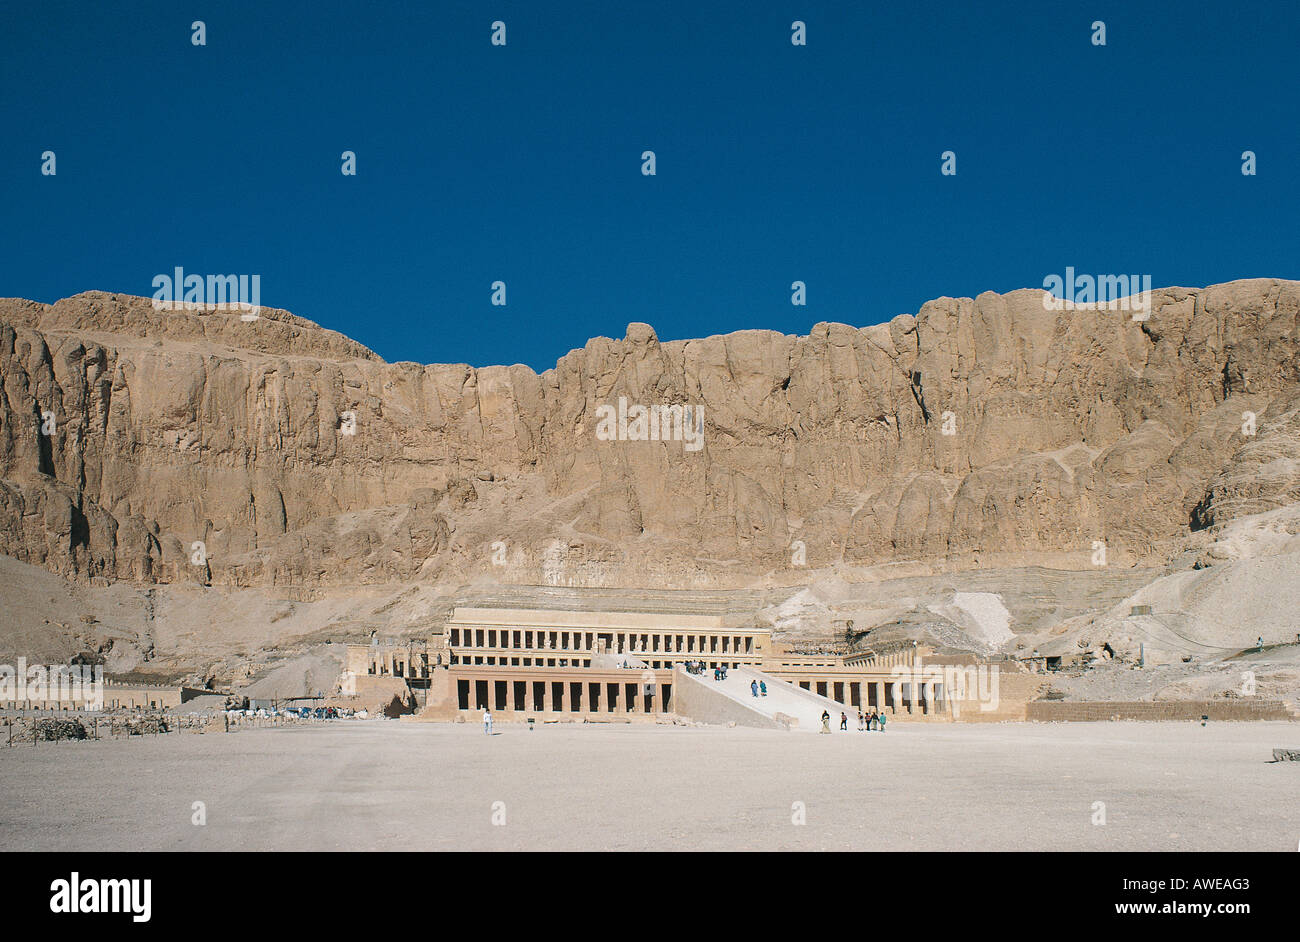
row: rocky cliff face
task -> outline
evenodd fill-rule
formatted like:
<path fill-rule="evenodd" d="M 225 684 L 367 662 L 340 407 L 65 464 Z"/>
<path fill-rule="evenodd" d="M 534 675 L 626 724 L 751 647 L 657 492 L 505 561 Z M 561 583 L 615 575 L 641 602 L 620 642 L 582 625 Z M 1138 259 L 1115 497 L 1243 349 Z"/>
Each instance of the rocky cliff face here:
<path fill-rule="evenodd" d="M 962 568 L 1028 561 L 1088 569 L 1101 540 L 1110 566 L 1160 559 L 1191 531 L 1300 499 L 1300 282 L 1252 279 L 1203 289 L 1168 288 L 1154 292 L 1149 320 L 1135 322 L 1127 312 L 1045 310 L 1040 290 L 940 299 L 878 327 L 819 324 L 807 338 L 757 331 L 662 344 L 648 325 L 630 324 L 623 340 L 595 338 L 540 375 L 525 367 L 389 364 L 345 337 L 278 310 L 246 323 L 237 312 L 156 312 L 146 299 L 90 292 L 49 305 L 0 300 L 0 553 L 74 579 L 293 588 L 306 591 L 365 584 L 473 580 L 566 585 L 732 587 L 789 579 L 800 570 L 912 561 Z M 704 446 L 692 452 L 679 441 L 609 441 L 596 434 L 603 411 L 624 396 L 629 405 L 702 405 Z"/>

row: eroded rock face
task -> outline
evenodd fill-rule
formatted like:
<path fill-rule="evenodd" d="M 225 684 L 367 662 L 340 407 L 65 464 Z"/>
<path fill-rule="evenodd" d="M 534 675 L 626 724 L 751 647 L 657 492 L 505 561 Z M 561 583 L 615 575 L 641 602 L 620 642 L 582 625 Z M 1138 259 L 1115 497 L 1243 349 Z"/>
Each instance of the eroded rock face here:
<path fill-rule="evenodd" d="M 539 376 L 526 367 L 389 364 L 349 339 L 278 310 L 246 323 L 234 312 L 157 312 L 146 299 L 91 292 L 48 305 L 0 300 L 0 553 L 79 579 L 307 587 L 489 577 L 506 582 L 579 585 L 742 586 L 793 568 L 925 559 L 964 566 L 991 560 L 1055 560 L 1084 569 L 1101 540 L 1112 563 L 1157 557 L 1189 530 L 1296 499 L 1300 401 L 1300 283 L 1261 279 L 1197 289 L 1154 291 L 1150 319 L 1140 323 L 1125 312 L 1046 310 L 1037 289 L 928 302 L 919 313 L 867 328 L 821 323 L 805 338 L 761 330 L 662 344 L 648 324 L 631 324 L 623 341 L 596 337 Z M 600 406 L 702 405 L 704 442 L 604 440 L 597 435 Z M 1243 435 L 1244 412 L 1258 416 L 1257 435 Z"/>

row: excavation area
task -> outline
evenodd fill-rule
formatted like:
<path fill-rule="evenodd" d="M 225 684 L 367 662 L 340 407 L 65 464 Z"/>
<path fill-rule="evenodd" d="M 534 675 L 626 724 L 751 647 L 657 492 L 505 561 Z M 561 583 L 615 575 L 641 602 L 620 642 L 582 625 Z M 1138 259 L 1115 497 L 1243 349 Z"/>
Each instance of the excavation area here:
<path fill-rule="evenodd" d="M 0 850 L 935 850 L 1044 850 L 1295 851 L 1300 838 L 1300 762 L 1270 762 L 1274 747 L 1300 747 L 1300 725 L 1288 722 L 1162 723 L 1135 722 L 890 725 L 887 731 L 809 735 L 757 729 L 660 725 L 500 724 L 488 736 L 481 725 L 368 720 L 305 726 L 0 747 Z"/>

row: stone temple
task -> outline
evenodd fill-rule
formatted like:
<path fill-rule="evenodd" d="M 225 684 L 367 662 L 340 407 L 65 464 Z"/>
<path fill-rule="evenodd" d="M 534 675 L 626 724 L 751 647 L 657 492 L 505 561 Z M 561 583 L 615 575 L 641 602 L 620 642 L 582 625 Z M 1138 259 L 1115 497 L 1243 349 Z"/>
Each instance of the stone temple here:
<path fill-rule="evenodd" d="M 722 615 L 480 607 L 456 607 L 440 635 L 420 642 L 350 644 L 339 693 L 354 696 L 393 695 L 429 721 L 477 721 L 485 708 L 501 720 L 663 722 L 672 719 L 774 728 L 817 729 L 824 711 L 838 724 L 844 712 L 856 726 L 858 711 L 930 721 L 950 721 L 961 713 L 961 700 L 974 700 L 979 692 L 975 683 L 955 692 L 949 679 L 974 666 L 956 664 L 957 658 L 933 658 L 932 649 L 918 646 L 880 655 L 869 651 L 848 655 L 796 653 L 772 638 L 768 629 L 728 627 Z"/>

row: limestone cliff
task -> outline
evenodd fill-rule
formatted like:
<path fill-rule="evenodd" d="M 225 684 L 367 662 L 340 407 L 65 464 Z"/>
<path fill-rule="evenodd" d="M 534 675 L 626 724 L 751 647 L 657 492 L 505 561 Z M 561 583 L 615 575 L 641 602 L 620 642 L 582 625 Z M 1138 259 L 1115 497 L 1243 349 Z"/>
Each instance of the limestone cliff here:
<path fill-rule="evenodd" d="M 1154 291 L 1150 318 L 1139 322 L 1123 311 L 1045 310 L 1040 290 L 938 299 L 880 326 L 817 325 L 806 338 L 759 330 L 662 344 L 648 325 L 632 324 L 622 340 L 595 338 L 540 375 L 523 366 L 389 364 L 352 340 L 279 310 L 245 322 L 237 312 L 158 312 L 145 299 L 91 292 L 50 304 L 0 300 L 0 553 L 73 579 L 313 589 L 408 582 L 457 583 L 485 576 L 504 582 L 603 586 L 740 587 L 823 567 L 920 560 L 960 568 L 1032 561 L 1087 569 L 1101 540 L 1111 567 L 1161 559 L 1192 531 L 1300 498 L 1300 282 L 1260 279 L 1202 288 Z M 605 441 L 596 436 L 599 409 L 623 397 L 630 403 L 703 406 L 704 445 L 692 452 L 679 441 Z"/>

